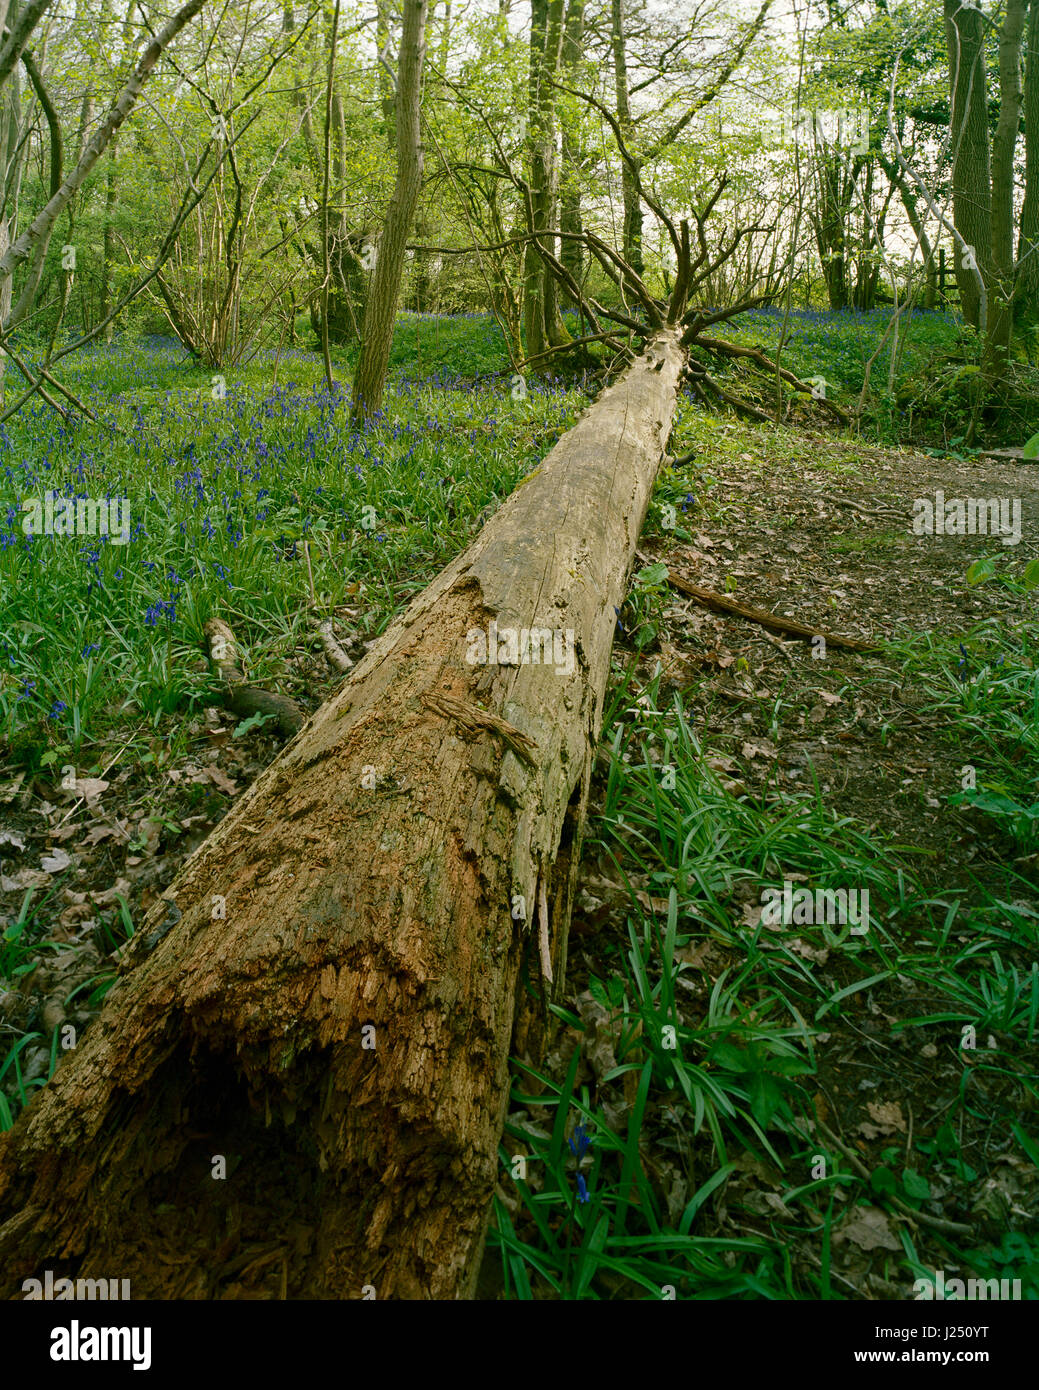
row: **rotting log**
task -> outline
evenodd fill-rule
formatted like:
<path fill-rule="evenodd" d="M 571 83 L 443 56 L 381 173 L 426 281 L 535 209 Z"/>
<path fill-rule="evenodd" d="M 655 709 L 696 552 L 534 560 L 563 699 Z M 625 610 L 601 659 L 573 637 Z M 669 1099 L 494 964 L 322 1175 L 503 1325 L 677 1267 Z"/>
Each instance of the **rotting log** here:
<path fill-rule="evenodd" d="M 458 558 L 416 599 L 219 824 L 143 922 L 100 1015 L 9 1135 L 0 1137 L 0 1264 L 7 1297 L 44 1269 L 71 1276 L 129 1278 L 135 1298 L 356 1297 L 461 1298 L 473 1296 L 496 1176 L 514 1022 L 525 979 L 562 981 L 578 851 L 617 614 L 673 416 L 684 357 L 676 330 L 666 329 L 583 416 Z M 517 663 L 510 633 L 553 633 L 551 658 Z M 498 662 L 480 663 L 482 641 Z"/>

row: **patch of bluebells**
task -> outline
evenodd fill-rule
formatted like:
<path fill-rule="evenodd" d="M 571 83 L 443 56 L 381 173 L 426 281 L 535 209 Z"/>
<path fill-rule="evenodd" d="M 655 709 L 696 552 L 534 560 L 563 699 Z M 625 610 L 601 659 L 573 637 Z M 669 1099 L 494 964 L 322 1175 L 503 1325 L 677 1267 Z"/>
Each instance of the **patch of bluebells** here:
<path fill-rule="evenodd" d="M 171 627 L 176 618 L 176 608 L 174 600 L 161 600 L 149 606 L 145 615 L 145 622 L 147 627 L 154 628 L 161 617 L 165 615 Z"/>
<path fill-rule="evenodd" d="M 433 459 L 430 469 L 416 469 L 419 483 L 427 487 L 443 468 L 443 440 L 471 444 L 480 468 L 491 464 L 477 455 L 500 448 L 502 416 L 511 423 L 508 395 L 513 371 L 503 368 L 463 377 L 441 363 L 432 373 L 405 379 L 400 391 L 414 412 L 413 419 L 390 418 L 396 407 L 380 412 L 359 429 L 349 423 L 346 392 L 294 381 L 259 390 L 243 384 L 207 418 L 186 412 L 181 380 L 187 357 L 176 339 L 155 337 L 143 344 L 123 338 L 82 351 L 86 373 L 78 388 L 104 423 L 137 431 L 122 462 L 134 484 L 109 474 L 109 440 L 101 449 L 85 420 L 62 428 L 45 405 L 28 404 L 19 416 L 15 442 L 0 426 L 0 477 L 6 478 L 8 498 L 44 494 L 85 496 L 92 492 L 135 496 L 128 548 L 113 571 L 102 564 L 111 536 L 83 537 L 83 548 L 65 551 L 85 565 L 89 596 L 97 589 L 110 603 L 126 603 L 125 620 L 144 611 L 146 627 L 175 623 L 181 591 L 193 574 L 209 585 L 233 588 L 231 571 L 216 559 L 202 565 L 190 555 L 204 544 L 217 554 L 239 546 L 252 528 L 268 519 L 297 534 L 294 540 L 279 536 L 282 560 L 300 559 L 301 536 L 333 517 L 345 545 L 356 540 L 357 509 L 373 470 L 403 470 Z M 20 533 L 20 506 L 6 500 L 0 512 L 0 565 L 8 579 L 7 549 L 26 552 L 15 564 L 48 562 L 55 549 Z M 575 411 L 574 392 L 545 377 L 531 376 L 528 393 L 539 397 L 551 423 L 564 428 Z M 489 362 L 505 363 L 492 317 L 473 313 L 452 339 L 450 322 L 439 320 L 449 354 L 458 362 L 473 338 L 472 320 L 485 323 Z M 314 351 L 246 354 L 256 361 L 317 361 Z M 297 477 L 291 523 L 284 515 L 287 482 Z M 151 590 L 138 599 L 133 582 L 151 575 Z M 89 662 L 102 648 L 97 642 L 83 646 L 80 661 Z M 160 538 L 150 557 L 140 555 L 141 538 Z M 17 668 L 16 655 L 0 645 L 0 663 Z M 296 472 L 302 459 L 317 463 L 305 480 Z M 389 533 L 362 534 L 388 548 Z M 463 398 L 444 404 L 445 386 Z M 36 686 L 27 683 L 20 698 L 27 701 Z M 136 398 L 141 389 L 150 392 L 147 406 Z M 52 709 L 64 713 L 63 701 L 53 701 Z M 429 362 L 423 336 L 421 361 Z M 212 408 L 202 400 L 202 416 Z"/>

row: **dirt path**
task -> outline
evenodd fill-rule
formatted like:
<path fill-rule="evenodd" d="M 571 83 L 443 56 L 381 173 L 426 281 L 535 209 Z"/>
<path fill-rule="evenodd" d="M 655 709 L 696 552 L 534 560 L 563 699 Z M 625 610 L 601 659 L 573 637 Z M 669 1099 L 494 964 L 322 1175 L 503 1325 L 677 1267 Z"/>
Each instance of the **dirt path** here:
<path fill-rule="evenodd" d="M 746 453 L 718 468 L 719 484 L 710 493 L 711 520 L 695 527 L 693 542 L 654 550 L 701 585 L 806 624 L 851 637 L 894 642 L 916 633 L 957 640 L 988 618 L 1008 621 L 1039 610 L 1036 594 L 1018 595 L 993 581 L 971 587 L 964 578 L 971 562 L 990 555 L 1016 574 L 1039 553 L 1039 465 L 946 460 L 859 447 L 824 437 L 803 443 L 816 462 Z M 942 721 L 915 710 L 920 694 L 902 680 L 897 659 L 831 649 L 820 659 L 801 641 L 771 642 L 757 626 L 710 612 L 682 598 L 672 608 L 662 653 L 669 680 L 681 686 L 694 670 L 714 667 L 718 690 L 749 695 L 761 705 L 779 698 L 797 715 L 779 718 L 778 752 L 782 782 L 805 786 L 811 764 L 825 792 L 866 823 L 954 852 L 944 798 L 959 790 L 962 760 L 943 735 Z M 928 498 L 933 505 L 940 490 L 947 503 L 960 498 L 1000 498 L 1019 505 L 1021 543 L 1009 546 L 993 536 L 913 534 L 914 502 Z M 721 696 L 711 716 L 738 733 L 747 728 L 747 710 Z M 969 675 L 981 663 L 972 653 L 964 670 Z M 765 768 L 768 753 L 751 761 Z"/>

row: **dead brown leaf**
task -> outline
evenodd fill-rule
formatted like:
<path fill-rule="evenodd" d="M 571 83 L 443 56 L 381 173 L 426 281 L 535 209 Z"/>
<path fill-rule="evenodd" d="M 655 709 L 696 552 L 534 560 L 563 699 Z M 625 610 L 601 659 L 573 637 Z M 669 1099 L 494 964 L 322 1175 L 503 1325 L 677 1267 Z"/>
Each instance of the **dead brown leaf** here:
<path fill-rule="evenodd" d="M 834 1230 L 833 1239 L 834 1245 L 849 1240 L 865 1252 L 878 1248 L 901 1252 L 902 1245 L 892 1228 L 888 1216 L 876 1207 L 857 1207 L 849 1214 L 851 1218 Z"/>
<path fill-rule="evenodd" d="M 906 1125 L 898 1102 L 868 1102 L 867 1111 L 882 1133 L 888 1135 L 905 1132 Z"/>

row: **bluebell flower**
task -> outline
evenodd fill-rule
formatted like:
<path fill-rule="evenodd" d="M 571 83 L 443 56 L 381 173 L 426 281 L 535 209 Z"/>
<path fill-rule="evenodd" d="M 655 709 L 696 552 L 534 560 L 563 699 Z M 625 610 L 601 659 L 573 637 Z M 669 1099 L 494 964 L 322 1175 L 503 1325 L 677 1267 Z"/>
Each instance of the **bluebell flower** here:
<path fill-rule="evenodd" d="M 176 607 L 173 601 L 160 601 L 148 607 L 145 617 L 146 625 L 154 628 L 159 617 L 165 615 L 171 624 L 176 620 Z"/>
<path fill-rule="evenodd" d="M 590 1196 L 584 1176 L 579 1173 L 576 1178 L 577 1188 L 577 1199 L 579 1203 L 586 1203 L 590 1202 Z"/>
<path fill-rule="evenodd" d="M 581 1124 L 575 1126 L 574 1136 L 569 1139 L 568 1144 L 575 1157 L 580 1160 L 591 1146 L 592 1140 Z"/>

